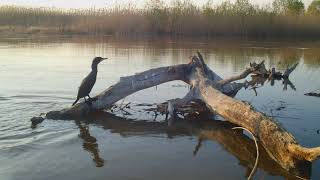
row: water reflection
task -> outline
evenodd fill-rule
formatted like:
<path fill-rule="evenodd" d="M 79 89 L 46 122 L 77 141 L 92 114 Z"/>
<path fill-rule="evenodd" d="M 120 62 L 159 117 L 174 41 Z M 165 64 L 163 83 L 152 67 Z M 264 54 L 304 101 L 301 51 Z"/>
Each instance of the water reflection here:
<path fill-rule="evenodd" d="M 100 157 L 99 152 L 99 150 L 96 138 L 91 135 L 90 133 L 88 124 L 80 122 L 81 121 L 76 121 L 76 123 L 80 131 L 79 137 L 83 140 L 83 149 L 89 152 L 91 155 L 95 163 L 96 167 L 100 167 L 104 166 L 104 159 Z"/>
<path fill-rule="evenodd" d="M 248 40 L 220 39 L 207 40 L 201 39 L 173 39 L 169 38 L 165 39 L 149 38 L 125 38 L 123 39 L 105 36 L 99 37 L 69 36 L 64 36 L 50 37 L 43 36 L 32 38 L 2 38 L 0 45 L 3 45 L 4 49 L 15 47 L 34 49 L 32 53 L 43 52 L 39 47 L 48 49 L 46 54 L 50 54 L 50 49 L 55 53 L 66 53 L 66 50 L 73 49 L 74 53 L 79 56 L 92 56 L 96 55 L 107 56 L 111 54 L 116 57 L 128 58 L 133 56 L 138 56 L 142 59 L 149 59 L 148 63 L 155 63 L 165 57 L 169 61 L 175 60 L 175 63 L 185 62 L 185 56 L 189 56 L 200 49 L 203 54 L 209 59 L 215 59 L 219 60 L 221 64 L 228 65 L 235 72 L 241 70 L 247 65 L 248 61 L 257 61 L 266 60 L 267 65 L 276 67 L 278 69 L 285 69 L 287 65 L 302 61 L 308 66 L 313 67 L 319 67 L 320 53 L 319 48 L 320 42 L 308 41 L 252 41 Z M 9 44 L 7 48 L 5 47 Z"/>
<path fill-rule="evenodd" d="M 245 173 L 247 177 L 253 168 L 256 156 L 256 151 L 254 141 L 244 134 L 242 130 L 232 130 L 233 124 L 226 121 L 212 120 L 177 120 L 169 127 L 166 122 L 144 121 L 136 121 L 123 118 L 104 112 L 97 112 L 91 115 L 88 119 L 82 121 L 86 127 L 80 126 L 80 132 L 87 135 L 83 135 L 79 136 L 86 142 L 96 142 L 95 138 L 90 135 L 89 132 L 88 125 L 96 125 L 112 132 L 113 133 L 117 133 L 125 137 L 135 136 L 158 135 L 167 134 L 167 138 L 174 138 L 184 136 L 196 136 L 199 140 L 193 151 L 194 156 L 201 152 L 202 144 L 203 141 L 214 141 L 223 146 L 225 150 L 238 159 L 240 165 L 245 167 L 247 169 Z M 259 159 L 258 168 L 273 176 L 282 176 L 288 179 L 297 179 L 295 176 L 290 174 L 279 166 L 274 160 L 273 161 L 260 143 L 259 146 L 259 151 L 260 155 Z M 311 165 L 298 170 L 294 172 L 301 177 L 306 178 L 310 178 L 311 172 Z M 95 159 L 104 160 L 99 157 L 99 152 L 97 149 L 98 145 L 93 145 L 89 143 L 90 148 L 83 146 L 84 148 L 92 153 L 94 157 L 94 161 L 97 162 Z M 81 122 L 76 123 L 81 125 Z M 88 136 L 85 139 L 84 136 Z"/>

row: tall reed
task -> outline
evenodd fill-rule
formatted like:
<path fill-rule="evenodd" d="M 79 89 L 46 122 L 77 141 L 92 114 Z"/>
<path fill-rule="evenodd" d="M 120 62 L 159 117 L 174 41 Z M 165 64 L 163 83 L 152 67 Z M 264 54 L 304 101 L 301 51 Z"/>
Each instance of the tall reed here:
<path fill-rule="evenodd" d="M 13 6 L 0 6 L 0 31 L 8 31 L 26 33 L 76 34 L 120 35 L 147 35 L 145 34 L 158 35 L 191 36 L 226 36 L 251 37 L 320 37 L 320 14 L 304 12 L 299 14 L 285 14 L 280 12 L 276 12 L 272 6 L 261 7 L 250 4 L 248 0 L 238 0 L 234 3 L 227 1 L 215 6 L 210 0 L 204 5 L 200 7 L 187 0 L 176 0 L 170 4 L 166 4 L 160 0 L 150 0 L 143 9 L 139 9 L 132 5 L 128 5 L 124 7 L 117 6 L 111 9 L 102 8 L 96 9 L 72 9 L 66 10 L 55 8 L 36 8 Z"/>

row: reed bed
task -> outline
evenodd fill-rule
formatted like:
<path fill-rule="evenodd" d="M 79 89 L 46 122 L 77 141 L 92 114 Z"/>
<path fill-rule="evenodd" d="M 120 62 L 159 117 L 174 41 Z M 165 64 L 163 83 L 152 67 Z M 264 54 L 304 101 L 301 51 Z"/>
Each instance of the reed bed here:
<path fill-rule="evenodd" d="M 284 13 L 277 10 L 271 6 L 261 7 L 250 4 L 248 0 L 239 0 L 234 3 L 227 2 L 217 5 L 213 5 L 210 1 L 206 4 L 200 7 L 187 0 L 181 1 L 177 0 L 168 5 L 158 0 L 152 0 L 142 9 L 135 8 L 135 6 L 129 5 L 125 7 L 115 7 L 111 9 L 102 8 L 96 9 L 71 9 L 67 10 L 54 8 L 36 8 L 13 6 L 0 6 L 0 31 L 5 32 L 24 33 L 33 34 L 37 33 L 54 34 L 78 34 L 101 35 L 121 35 L 125 36 L 148 35 L 193 36 L 205 36 L 209 37 L 224 36 L 249 37 L 320 37 L 320 15 L 306 11 L 295 13 Z"/>

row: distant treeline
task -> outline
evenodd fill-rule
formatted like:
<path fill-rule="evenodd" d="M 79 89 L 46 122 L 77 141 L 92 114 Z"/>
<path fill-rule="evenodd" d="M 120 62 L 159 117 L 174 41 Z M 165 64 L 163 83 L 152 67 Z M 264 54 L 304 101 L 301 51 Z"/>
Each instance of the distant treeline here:
<path fill-rule="evenodd" d="M 71 9 L 67 10 L 52 8 L 34 8 L 14 6 L 0 6 L 0 32 L 6 32 L 36 34 L 36 33 L 57 34 L 79 34 L 102 35 L 160 35 L 183 36 L 206 36 L 210 37 L 221 36 L 254 37 L 320 37 L 320 0 L 315 0 L 307 9 L 301 0 L 276 0 L 271 4 L 263 7 L 251 4 L 248 0 L 237 0 L 233 3 L 226 1 L 218 5 L 214 5 L 211 0 L 204 5 L 200 7 L 187 0 L 176 0 L 171 4 L 167 4 L 160 0 L 149 0 L 143 9 L 139 9 L 132 5 L 121 7 L 82 10 L 78 9 Z"/>

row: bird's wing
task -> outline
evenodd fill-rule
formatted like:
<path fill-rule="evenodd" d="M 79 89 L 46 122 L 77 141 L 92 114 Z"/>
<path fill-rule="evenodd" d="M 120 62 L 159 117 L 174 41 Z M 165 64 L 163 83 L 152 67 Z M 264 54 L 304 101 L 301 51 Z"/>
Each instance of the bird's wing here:
<path fill-rule="evenodd" d="M 95 78 L 92 77 L 94 76 L 90 73 L 87 77 L 84 78 L 80 86 L 78 92 L 78 96 L 76 97 L 80 98 L 84 97 L 88 95 L 89 95 L 89 94 L 93 87 L 95 83 Z"/>

